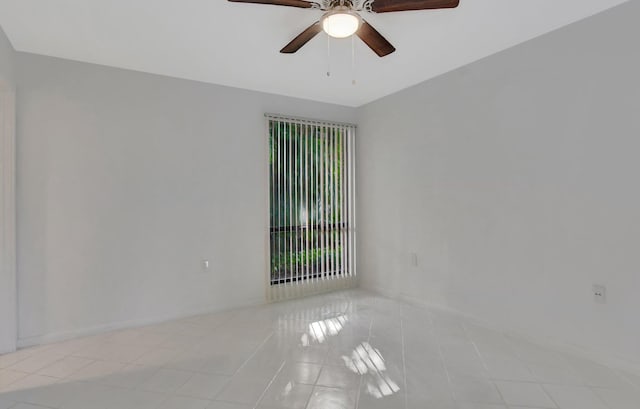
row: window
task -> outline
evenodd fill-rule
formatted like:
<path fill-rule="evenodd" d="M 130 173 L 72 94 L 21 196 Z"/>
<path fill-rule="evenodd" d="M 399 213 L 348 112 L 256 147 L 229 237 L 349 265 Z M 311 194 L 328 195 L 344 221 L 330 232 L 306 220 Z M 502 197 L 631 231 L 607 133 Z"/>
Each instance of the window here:
<path fill-rule="evenodd" d="M 355 276 L 355 249 L 354 154 L 355 126 L 268 116 L 270 196 L 270 266 L 269 281 L 271 286 L 286 286 L 321 285 L 331 281 L 336 282 L 352 280 Z"/>

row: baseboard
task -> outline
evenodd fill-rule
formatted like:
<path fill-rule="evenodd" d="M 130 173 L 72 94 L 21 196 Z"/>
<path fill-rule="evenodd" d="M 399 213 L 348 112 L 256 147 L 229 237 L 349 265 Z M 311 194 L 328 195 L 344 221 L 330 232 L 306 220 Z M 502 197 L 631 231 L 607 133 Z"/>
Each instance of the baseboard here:
<path fill-rule="evenodd" d="M 123 321 L 76 329 L 66 331 L 62 331 L 36 336 L 19 338 L 17 342 L 18 348 L 24 348 L 58 342 L 115 331 L 157 324 L 169 321 L 191 317 L 199 315 L 226 311 L 231 309 L 238 308 L 257 306 L 266 304 L 266 300 L 262 297 L 257 297 L 238 304 L 205 308 L 157 317 L 146 319 Z"/>
<path fill-rule="evenodd" d="M 514 330 L 455 309 L 448 306 L 435 303 L 401 293 L 394 292 L 374 286 L 369 285 L 362 288 L 376 293 L 387 298 L 403 301 L 420 307 L 440 310 L 457 315 L 476 323 L 481 326 L 501 333 L 507 335 L 515 337 L 546 347 L 555 349 L 590 360 L 597 363 L 613 368 L 630 372 L 640 376 L 640 362 L 616 355 L 606 351 L 597 350 L 579 345 L 571 344 L 557 338 L 545 337 L 540 337 L 524 331 Z"/>
<path fill-rule="evenodd" d="M 270 286 L 267 290 L 267 300 L 270 302 L 277 302 L 303 298 L 343 290 L 347 290 L 357 288 L 358 284 L 357 277 L 352 276 L 337 279 L 327 280 L 320 280 L 316 282 L 310 282 L 303 284 L 294 286 L 288 285 L 278 285 Z"/>
<path fill-rule="evenodd" d="M 400 299 L 400 294 L 387 288 L 381 288 L 377 286 L 361 280 L 359 284 L 359 288 L 368 291 L 372 292 L 387 298 L 396 299 Z"/>

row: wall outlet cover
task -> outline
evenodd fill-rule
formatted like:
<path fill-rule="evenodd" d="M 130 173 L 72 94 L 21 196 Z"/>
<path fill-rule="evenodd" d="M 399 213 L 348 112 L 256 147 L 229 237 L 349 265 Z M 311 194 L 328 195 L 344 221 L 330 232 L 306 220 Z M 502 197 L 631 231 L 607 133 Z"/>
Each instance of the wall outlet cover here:
<path fill-rule="evenodd" d="M 606 302 L 606 286 L 598 284 L 594 284 L 592 287 L 592 293 L 594 298 L 594 302 L 598 303 L 599 304 L 605 304 Z"/>
<path fill-rule="evenodd" d="M 413 267 L 417 267 L 418 265 L 418 258 L 417 253 L 410 253 L 409 256 L 409 261 L 411 266 Z"/>

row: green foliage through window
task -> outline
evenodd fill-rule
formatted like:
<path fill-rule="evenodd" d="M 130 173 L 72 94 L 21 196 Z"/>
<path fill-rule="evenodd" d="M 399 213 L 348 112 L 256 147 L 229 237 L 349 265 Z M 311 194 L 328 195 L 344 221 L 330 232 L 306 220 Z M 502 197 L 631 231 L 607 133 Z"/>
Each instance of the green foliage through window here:
<path fill-rule="evenodd" d="M 350 267 L 351 245 L 349 227 L 349 218 L 352 187 L 348 176 L 349 154 L 349 128 L 274 120 L 269 120 L 270 208 L 270 228 L 271 278 L 272 285 L 310 279 L 320 279 L 348 273 Z"/>

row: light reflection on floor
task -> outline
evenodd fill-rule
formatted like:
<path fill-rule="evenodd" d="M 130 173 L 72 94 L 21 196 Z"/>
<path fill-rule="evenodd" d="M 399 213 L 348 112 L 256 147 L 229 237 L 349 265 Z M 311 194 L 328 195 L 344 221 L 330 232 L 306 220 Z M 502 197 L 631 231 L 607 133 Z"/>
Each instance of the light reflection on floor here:
<path fill-rule="evenodd" d="M 391 379 L 385 372 L 387 370 L 384 359 L 379 350 L 375 349 L 368 342 L 364 342 L 357 346 L 350 357 L 344 356 L 342 357 L 347 367 L 355 373 L 364 376 L 363 382 L 366 384 L 366 392 L 376 398 L 380 398 L 392 395 L 400 390 L 398 384 Z"/>
<path fill-rule="evenodd" d="M 281 303 L 198 316 L 145 327 L 125 330 L 23 350 L 0 357 L 0 409 L 379 409 L 512 409 L 516 408 L 603 409 L 627 409 L 640 407 L 640 377 L 491 330 L 459 316 L 437 310 L 430 310 L 391 300 L 362 291 L 347 291 Z"/>
<path fill-rule="evenodd" d="M 319 321 L 316 321 L 310 324 L 308 330 L 301 338 L 301 342 L 303 346 L 308 346 L 315 342 L 319 344 L 324 343 L 327 339 L 329 337 L 338 335 L 348 321 L 348 316 L 344 315 L 340 315 L 340 316 Z"/>

